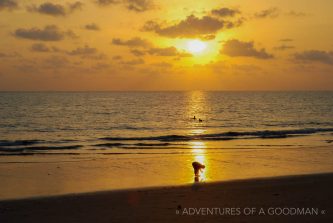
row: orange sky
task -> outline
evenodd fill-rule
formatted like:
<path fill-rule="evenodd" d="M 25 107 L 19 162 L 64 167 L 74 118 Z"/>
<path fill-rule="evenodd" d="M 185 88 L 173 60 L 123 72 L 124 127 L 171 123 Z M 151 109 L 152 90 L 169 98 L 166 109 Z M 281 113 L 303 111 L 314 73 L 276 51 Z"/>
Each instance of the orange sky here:
<path fill-rule="evenodd" d="M 65 90 L 69 91 L 84 90 L 333 90 L 333 4 L 331 0 L 209 0 L 88 0 L 84 1 L 12 0 L 0 0 L 0 90 Z M 194 52 L 189 45 L 193 39 L 206 47 L 202 51 Z"/>

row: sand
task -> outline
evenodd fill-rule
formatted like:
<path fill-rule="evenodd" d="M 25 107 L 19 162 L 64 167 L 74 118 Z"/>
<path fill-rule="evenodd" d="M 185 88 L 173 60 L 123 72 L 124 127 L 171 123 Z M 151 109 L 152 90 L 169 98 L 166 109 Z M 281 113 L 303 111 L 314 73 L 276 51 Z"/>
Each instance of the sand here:
<path fill-rule="evenodd" d="M 0 201 L 0 223 L 24 222 L 28 223 L 51 222 L 78 222 L 82 223 L 89 222 L 101 222 L 105 223 L 120 222 L 253 222 L 333 222 L 333 174 L 318 174 L 310 175 L 254 179 L 212 183 L 202 183 L 182 186 L 124 190 L 45 197 L 14 200 Z"/>

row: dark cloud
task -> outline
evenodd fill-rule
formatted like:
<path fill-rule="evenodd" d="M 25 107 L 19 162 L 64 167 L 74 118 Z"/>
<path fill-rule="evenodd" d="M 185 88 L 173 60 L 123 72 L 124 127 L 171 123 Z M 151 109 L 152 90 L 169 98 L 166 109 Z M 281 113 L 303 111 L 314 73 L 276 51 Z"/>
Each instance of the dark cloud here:
<path fill-rule="evenodd" d="M 95 31 L 99 31 L 100 29 L 100 28 L 97 24 L 93 23 L 89 24 L 86 24 L 84 27 L 85 29 Z"/>
<path fill-rule="evenodd" d="M 16 1 L 12 0 L 0 0 L 0 11 L 3 10 L 13 10 L 18 8 L 18 3 Z"/>
<path fill-rule="evenodd" d="M 87 59 L 102 60 L 106 58 L 106 55 L 102 53 L 99 53 L 97 49 L 92 47 L 90 47 L 86 45 L 87 46 L 81 47 L 79 47 L 71 51 L 68 51 L 67 54 L 73 56 L 78 56 L 82 58 Z"/>
<path fill-rule="evenodd" d="M 271 8 L 266 9 L 259 12 L 255 13 L 254 17 L 259 19 L 266 18 L 276 18 L 280 16 L 281 15 L 283 15 L 291 17 L 304 17 L 310 15 L 308 14 L 303 12 L 299 12 L 292 10 L 288 12 L 282 12 L 279 8 L 275 7 L 271 7 Z"/>
<path fill-rule="evenodd" d="M 69 4 L 69 11 L 72 12 L 78 10 L 82 10 L 83 6 L 83 3 L 79 1 L 72 3 Z"/>
<path fill-rule="evenodd" d="M 95 48 L 90 47 L 86 45 L 87 46 L 81 47 L 79 47 L 67 53 L 70 55 L 76 55 L 83 56 L 95 54 L 97 53 L 97 49 Z"/>
<path fill-rule="evenodd" d="M 143 56 L 146 54 L 144 51 L 136 49 L 132 49 L 130 52 L 134 55 L 138 57 Z"/>
<path fill-rule="evenodd" d="M 244 42 L 236 39 L 232 39 L 225 42 L 223 49 L 222 48 L 221 53 L 232 57 L 237 57 L 241 56 L 248 57 L 252 57 L 260 59 L 269 59 L 273 58 L 273 55 L 266 52 L 267 51 L 263 48 L 259 50 L 255 49 L 254 47 L 254 43 L 252 42 Z"/>
<path fill-rule="evenodd" d="M 190 15 L 185 19 L 173 25 L 163 27 L 163 26 L 153 21 L 148 21 L 141 30 L 145 31 L 149 31 L 154 32 L 162 36 L 173 37 L 186 38 L 199 37 L 214 34 L 218 31 L 222 29 L 228 29 L 233 28 L 240 25 L 241 21 L 234 22 L 223 20 L 218 19 L 210 16 L 203 16 L 201 19 L 193 15 Z"/>
<path fill-rule="evenodd" d="M 31 51 L 38 52 L 50 52 L 50 48 L 46 45 L 42 43 L 36 43 L 31 46 Z"/>
<path fill-rule="evenodd" d="M 309 16 L 309 14 L 304 12 L 302 12 L 292 11 L 294 10 L 290 11 L 286 13 L 285 14 L 285 15 L 293 17 L 304 17 Z"/>
<path fill-rule="evenodd" d="M 279 16 L 280 14 L 280 10 L 278 8 L 274 7 L 270 8 L 269 8 L 256 13 L 255 12 L 255 17 L 258 18 L 275 18 Z"/>
<path fill-rule="evenodd" d="M 280 50 L 281 51 L 293 49 L 296 47 L 289 45 L 288 45 L 283 44 L 283 45 L 278 46 L 274 48 L 276 50 Z"/>
<path fill-rule="evenodd" d="M 294 55 L 294 59 L 299 61 L 306 62 L 317 62 L 326 64 L 333 65 L 333 51 L 329 51 L 311 50 L 307 50 L 309 51 L 304 51 L 300 53 L 297 53 Z"/>
<path fill-rule="evenodd" d="M 148 54 L 158 56 L 175 56 L 184 57 L 188 57 L 192 56 L 191 54 L 184 52 L 180 52 L 174 47 L 168 47 L 164 48 L 152 48 L 148 50 L 147 51 Z"/>
<path fill-rule="evenodd" d="M 214 15 L 221 17 L 233 17 L 237 15 L 238 14 L 240 14 L 240 11 L 235 9 L 233 9 L 222 7 L 223 8 L 214 9 L 210 12 Z"/>
<path fill-rule="evenodd" d="M 138 37 L 133 38 L 128 40 L 124 40 L 117 38 L 115 38 L 112 40 L 112 44 L 122 46 L 135 47 L 144 48 L 148 48 L 152 46 L 152 45 L 148 40 L 142 39 Z"/>
<path fill-rule="evenodd" d="M 66 12 L 65 7 L 59 4 L 50 3 L 49 1 L 38 6 L 32 6 L 28 8 L 29 11 L 38 12 L 38 13 L 50 15 L 55 16 L 65 16 L 66 14 Z"/>
<path fill-rule="evenodd" d="M 143 12 L 151 9 L 155 7 L 154 6 L 151 0 L 126 0 L 124 1 L 128 10 L 130 10 L 138 12 Z"/>
<path fill-rule="evenodd" d="M 155 6 L 152 0 L 111 0 L 97 0 L 94 2 L 100 6 L 106 6 L 118 4 L 122 4 L 123 5 L 129 10 L 137 12 L 142 12 L 155 8 Z"/>
<path fill-rule="evenodd" d="M 120 2 L 116 0 L 96 0 L 95 3 L 101 6 L 105 6 L 113 4 L 116 4 Z"/>
<path fill-rule="evenodd" d="M 18 38 L 28 39 L 32 40 L 49 41 L 59 41 L 63 39 L 67 36 L 72 38 L 76 38 L 77 36 L 71 31 L 70 30 L 66 32 L 59 29 L 57 26 L 53 25 L 47 25 L 49 26 L 45 26 L 43 29 L 37 28 L 29 28 L 31 29 L 20 28 L 18 29 L 12 34 Z"/>
<path fill-rule="evenodd" d="M 45 2 L 38 6 L 35 5 L 28 7 L 28 10 L 33 12 L 37 12 L 43 14 L 54 16 L 65 16 L 70 13 L 74 12 L 74 11 L 82 9 L 83 3 L 82 3 L 78 1 L 73 3 L 68 4 L 68 6 L 67 8 L 64 6 L 63 5 L 50 2 Z"/>
<path fill-rule="evenodd" d="M 174 47 L 166 47 L 164 48 L 154 47 L 152 43 L 147 40 L 139 38 L 140 37 L 136 37 L 128 40 L 124 40 L 117 38 L 113 39 L 112 42 L 115 45 L 126 46 L 130 48 L 130 52 L 134 55 L 138 57 L 140 57 L 146 55 L 146 54 L 158 56 L 174 56 L 185 57 L 192 56 L 191 54 L 184 52 L 180 52 Z M 140 50 L 137 48 L 141 48 Z"/>

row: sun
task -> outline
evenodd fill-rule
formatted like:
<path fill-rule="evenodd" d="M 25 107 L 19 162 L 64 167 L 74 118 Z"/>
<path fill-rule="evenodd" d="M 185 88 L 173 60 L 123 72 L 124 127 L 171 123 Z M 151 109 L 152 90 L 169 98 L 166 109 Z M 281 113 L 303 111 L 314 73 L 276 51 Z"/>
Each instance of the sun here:
<path fill-rule="evenodd" d="M 192 40 L 187 42 L 187 50 L 192 53 L 199 53 L 203 52 L 206 48 L 207 46 L 205 42 L 198 40 Z"/>

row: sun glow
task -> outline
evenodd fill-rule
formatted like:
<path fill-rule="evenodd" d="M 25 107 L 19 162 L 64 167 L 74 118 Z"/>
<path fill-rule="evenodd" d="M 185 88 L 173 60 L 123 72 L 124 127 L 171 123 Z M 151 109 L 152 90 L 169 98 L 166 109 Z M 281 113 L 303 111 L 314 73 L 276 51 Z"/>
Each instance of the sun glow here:
<path fill-rule="evenodd" d="M 187 43 L 187 50 L 191 52 L 192 53 L 199 53 L 203 52 L 206 48 L 207 46 L 205 42 L 198 40 L 192 40 L 188 42 Z"/>

